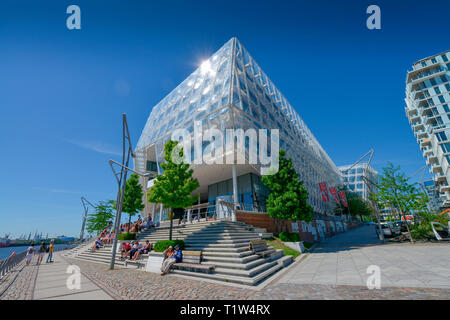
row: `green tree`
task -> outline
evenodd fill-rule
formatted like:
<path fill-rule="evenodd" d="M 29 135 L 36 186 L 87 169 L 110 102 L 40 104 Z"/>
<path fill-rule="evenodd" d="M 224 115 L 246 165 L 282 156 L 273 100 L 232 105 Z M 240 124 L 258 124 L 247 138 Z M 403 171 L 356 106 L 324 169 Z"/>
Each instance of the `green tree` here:
<path fill-rule="evenodd" d="M 107 201 L 100 201 L 95 208 L 95 212 L 89 215 L 87 219 L 86 226 L 87 231 L 90 233 L 96 232 L 97 234 L 108 226 L 108 222 L 112 220 L 115 216 L 114 211 L 114 200 L 109 200 Z"/>
<path fill-rule="evenodd" d="M 128 213 L 129 217 L 127 232 L 128 234 L 129 230 L 132 216 L 136 215 L 139 212 L 144 209 L 145 206 L 142 201 L 143 195 L 143 191 L 142 187 L 139 183 L 139 177 L 137 174 L 133 173 L 126 182 L 123 202 L 122 211 Z"/>
<path fill-rule="evenodd" d="M 198 180 L 192 177 L 194 171 L 189 168 L 189 164 L 183 162 L 184 154 L 183 149 L 177 142 L 170 139 L 164 146 L 164 158 L 166 162 L 161 164 L 163 171 L 163 175 L 157 175 L 154 185 L 148 192 L 148 201 L 154 203 L 160 203 L 170 210 L 168 216 L 170 220 L 170 225 L 169 240 L 172 240 L 172 233 L 174 210 L 176 208 L 185 208 L 191 205 L 197 201 L 199 195 L 192 196 L 192 192 L 200 186 Z"/>
<path fill-rule="evenodd" d="M 374 215 L 374 211 L 372 207 L 369 202 L 363 199 L 358 193 L 350 191 L 345 187 L 339 189 L 339 191 L 344 191 L 347 199 L 348 207 L 342 206 L 342 213 L 350 215 L 354 218 L 358 216 L 362 222 L 364 217 L 369 217 Z M 340 207 L 336 205 L 335 209 L 335 213 L 340 213 L 341 211 Z"/>
<path fill-rule="evenodd" d="M 307 202 L 308 196 L 308 191 L 304 186 L 293 166 L 291 158 L 287 159 L 285 156 L 286 152 L 280 148 L 279 155 L 279 169 L 277 173 L 270 175 L 266 175 L 262 177 L 262 181 L 266 187 L 267 186 L 270 191 L 266 204 L 268 214 L 273 218 L 277 219 L 277 233 L 279 230 L 279 222 L 281 219 L 294 221 L 301 220 L 308 222 L 313 219 L 312 213 L 313 209 Z"/>
<path fill-rule="evenodd" d="M 427 211 L 427 207 L 428 197 L 417 187 L 417 183 L 410 183 L 408 176 L 407 178 L 403 172 L 400 172 L 400 166 L 395 166 L 389 162 L 387 167 L 382 168 L 383 172 L 377 183 L 377 193 L 371 195 L 371 198 L 377 203 L 380 208 L 390 208 L 396 211 L 401 219 L 406 220 L 405 215 L 414 213 Z M 411 242 L 414 243 L 409 227 L 408 223 L 406 223 Z"/>

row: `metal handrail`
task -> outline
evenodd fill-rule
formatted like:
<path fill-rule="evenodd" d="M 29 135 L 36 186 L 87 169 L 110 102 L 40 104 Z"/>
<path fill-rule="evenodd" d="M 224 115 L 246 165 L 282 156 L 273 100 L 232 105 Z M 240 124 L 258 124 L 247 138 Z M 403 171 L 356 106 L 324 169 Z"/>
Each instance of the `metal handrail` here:
<path fill-rule="evenodd" d="M 9 257 L 4 259 L 0 261 L 0 279 L 4 276 L 17 265 L 25 259 L 27 251 L 25 250 L 18 253 L 13 252 Z M 72 249 L 83 243 L 87 241 L 89 239 L 83 239 L 71 244 L 66 245 L 68 246 L 55 248 L 54 252 Z"/>

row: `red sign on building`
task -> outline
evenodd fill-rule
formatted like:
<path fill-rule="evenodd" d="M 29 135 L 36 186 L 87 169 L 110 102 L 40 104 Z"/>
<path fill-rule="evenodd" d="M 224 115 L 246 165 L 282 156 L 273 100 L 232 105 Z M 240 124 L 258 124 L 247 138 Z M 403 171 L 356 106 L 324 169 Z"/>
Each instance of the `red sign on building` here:
<path fill-rule="evenodd" d="M 339 204 L 339 200 L 337 192 L 336 187 L 330 187 L 329 190 L 332 196 L 336 202 L 338 204 Z"/>
<path fill-rule="evenodd" d="M 329 200 L 329 196 L 327 187 L 326 182 L 322 182 L 320 183 L 319 184 L 319 188 L 322 193 L 322 196 L 323 202 L 328 202 Z"/>
<path fill-rule="evenodd" d="M 348 205 L 345 193 L 344 191 L 340 191 L 339 194 L 340 198 L 342 202 L 345 207 L 348 207 Z"/>

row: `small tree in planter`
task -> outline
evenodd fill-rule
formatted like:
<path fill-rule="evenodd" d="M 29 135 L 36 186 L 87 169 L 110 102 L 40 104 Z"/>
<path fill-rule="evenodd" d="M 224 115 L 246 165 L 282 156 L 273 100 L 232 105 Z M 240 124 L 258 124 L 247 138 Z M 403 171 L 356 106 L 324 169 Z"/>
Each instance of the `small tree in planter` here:
<path fill-rule="evenodd" d="M 276 228 L 277 232 L 279 231 L 279 222 L 281 219 L 294 221 L 301 220 L 309 222 L 313 219 L 312 213 L 313 209 L 307 202 L 308 196 L 308 191 L 304 186 L 297 173 L 293 167 L 292 160 L 285 157 L 286 152 L 282 148 L 279 152 L 279 168 L 278 172 L 272 175 L 267 175 L 262 177 L 262 182 L 268 187 L 271 192 L 266 202 L 267 213 L 278 221 Z"/>
<path fill-rule="evenodd" d="M 144 209 L 145 206 L 142 201 L 143 196 L 143 192 L 142 187 L 139 183 L 139 178 L 137 174 L 133 173 L 130 177 L 126 182 L 122 211 L 128 213 L 129 217 L 127 232 L 128 234 L 131 222 L 131 218 L 139 212 Z"/>
<path fill-rule="evenodd" d="M 169 140 L 164 147 L 164 158 L 167 163 L 160 163 L 163 170 L 163 175 L 157 175 L 154 185 L 148 192 L 148 201 L 154 203 L 161 203 L 170 210 L 168 216 L 170 220 L 170 225 L 169 240 L 172 240 L 172 235 L 174 208 L 185 208 L 191 205 L 197 201 L 198 195 L 192 197 L 192 192 L 200 186 L 198 180 L 192 177 L 194 171 L 189 168 L 189 164 L 183 162 L 184 156 L 183 148 L 177 145 L 177 141 Z"/>
<path fill-rule="evenodd" d="M 87 219 L 86 230 L 91 234 L 95 232 L 98 234 L 99 232 L 104 230 L 108 225 L 109 221 L 110 221 L 115 217 L 114 210 L 114 203 L 113 199 L 108 201 L 100 201 L 95 208 L 95 213 L 90 214 Z"/>

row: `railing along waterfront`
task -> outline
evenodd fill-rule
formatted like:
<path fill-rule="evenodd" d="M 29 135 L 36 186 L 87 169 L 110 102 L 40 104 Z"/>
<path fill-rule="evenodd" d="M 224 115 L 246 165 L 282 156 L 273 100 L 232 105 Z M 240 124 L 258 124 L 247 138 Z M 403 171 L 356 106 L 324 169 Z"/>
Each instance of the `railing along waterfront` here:
<path fill-rule="evenodd" d="M 0 279 L 4 277 L 7 273 L 24 259 L 26 255 L 26 251 L 24 251 L 17 253 L 18 254 L 13 253 L 7 258 L 3 259 L 0 263 Z"/>
<path fill-rule="evenodd" d="M 10 271 L 21 262 L 25 259 L 27 251 L 23 249 L 23 251 L 16 253 L 15 251 L 8 257 L 0 261 L 0 279 L 2 278 Z M 72 249 L 85 242 L 86 240 L 87 239 L 83 239 L 72 244 L 67 244 L 66 246 L 62 247 L 55 247 L 54 252 L 66 250 Z"/>

